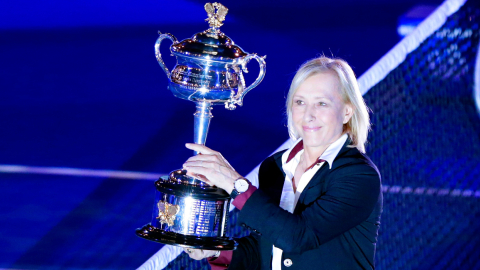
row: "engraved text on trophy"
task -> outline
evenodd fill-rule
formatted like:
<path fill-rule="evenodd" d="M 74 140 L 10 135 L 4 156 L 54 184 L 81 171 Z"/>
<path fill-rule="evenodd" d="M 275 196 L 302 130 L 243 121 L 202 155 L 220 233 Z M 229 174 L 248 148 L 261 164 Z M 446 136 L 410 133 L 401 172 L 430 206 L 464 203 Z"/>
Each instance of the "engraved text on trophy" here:
<path fill-rule="evenodd" d="M 191 209 L 190 216 L 186 225 L 187 230 L 185 233 L 188 235 L 194 235 L 209 236 L 213 233 L 215 236 L 220 229 L 221 219 L 224 203 L 223 201 L 212 201 L 198 200 L 190 203 Z"/>
<path fill-rule="evenodd" d="M 202 69 L 189 67 L 181 65 L 177 65 L 175 69 L 172 72 L 171 78 L 172 82 L 186 86 L 194 88 L 199 88 L 204 87 L 208 89 L 217 89 L 222 90 L 228 89 L 237 88 L 239 83 L 239 78 L 237 74 L 232 70 L 232 72 L 222 70 L 222 71 L 209 70 L 207 71 Z"/>

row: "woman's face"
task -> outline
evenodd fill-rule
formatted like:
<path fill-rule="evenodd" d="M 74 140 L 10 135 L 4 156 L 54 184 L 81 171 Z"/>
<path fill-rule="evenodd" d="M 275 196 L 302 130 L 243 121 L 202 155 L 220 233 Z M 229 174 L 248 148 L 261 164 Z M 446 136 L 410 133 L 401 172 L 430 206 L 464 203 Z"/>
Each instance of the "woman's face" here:
<path fill-rule="evenodd" d="M 304 146 L 322 149 L 322 151 L 341 136 L 343 132 L 343 124 L 348 122 L 352 115 L 353 111 L 351 105 L 345 104 L 341 95 L 340 84 L 335 73 L 329 71 L 314 75 L 305 80 L 298 88 L 293 97 L 292 112 L 292 116 L 294 127 L 301 138 L 303 138 Z"/>

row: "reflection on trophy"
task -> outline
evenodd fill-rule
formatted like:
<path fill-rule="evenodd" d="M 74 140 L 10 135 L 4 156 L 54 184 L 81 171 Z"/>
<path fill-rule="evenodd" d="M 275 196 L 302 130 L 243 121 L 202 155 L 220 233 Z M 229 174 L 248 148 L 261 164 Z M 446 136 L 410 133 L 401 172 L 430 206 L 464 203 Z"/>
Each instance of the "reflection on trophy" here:
<path fill-rule="evenodd" d="M 265 73 L 265 65 L 264 57 L 246 53 L 219 29 L 223 24 L 228 9 L 219 3 L 206 3 L 205 8 L 208 14 L 207 20 L 210 28 L 180 42 L 171 34 L 160 34 L 155 45 L 155 51 L 157 60 L 169 79 L 168 87 L 176 97 L 192 101 L 196 103 L 196 111 L 194 115 L 194 142 L 198 144 L 205 144 L 210 121 L 212 117 L 211 110 L 213 105 L 223 105 L 230 110 L 235 109 L 237 104 L 241 106 L 245 95 L 262 81 Z M 225 233 L 230 201 L 230 196 L 222 189 L 207 184 L 193 177 L 187 175 L 185 170 L 175 170 L 168 176 L 164 176 L 155 182 L 155 201 L 152 222 L 136 230 L 137 235 L 146 239 L 166 244 L 212 250 L 230 250 L 235 249 L 236 244 L 233 239 L 226 237 Z M 160 45 L 164 39 L 169 39 L 173 43 L 170 48 L 171 53 L 176 57 L 177 63 L 171 72 L 165 65 L 160 52 Z M 259 75 L 251 85 L 246 87 L 242 71 L 248 72 L 246 66 L 252 58 L 256 60 L 260 67 Z"/>

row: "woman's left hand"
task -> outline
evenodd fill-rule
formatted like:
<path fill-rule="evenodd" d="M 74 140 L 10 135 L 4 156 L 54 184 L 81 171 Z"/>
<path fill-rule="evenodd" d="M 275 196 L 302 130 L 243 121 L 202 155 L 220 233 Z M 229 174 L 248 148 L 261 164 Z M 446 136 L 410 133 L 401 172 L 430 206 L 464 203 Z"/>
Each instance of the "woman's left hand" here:
<path fill-rule="evenodd" d="M 188 254 L 190 258 L 194 259 L 195 260 L 203 260 L 201 259 L 212 257 L 216 255 L 217 253 L 217 251 L 211 250 L 195 249 L 191 248 L 183 248 L 184 252 Z"/>
<path fill-rule="evenodd" d="M 229 194 L 233 191 L 235 179 L 236 180 L 241 177 L 221 154 L 203 145 L 188 143 L 187 142 L 186 147 L 199 153 L 198 155 L 191 157 L 183 164 L 183 168 L 187 170 L 187 175 L 197 178 L 211 185 L 214 185 L 225 190 Z"/>

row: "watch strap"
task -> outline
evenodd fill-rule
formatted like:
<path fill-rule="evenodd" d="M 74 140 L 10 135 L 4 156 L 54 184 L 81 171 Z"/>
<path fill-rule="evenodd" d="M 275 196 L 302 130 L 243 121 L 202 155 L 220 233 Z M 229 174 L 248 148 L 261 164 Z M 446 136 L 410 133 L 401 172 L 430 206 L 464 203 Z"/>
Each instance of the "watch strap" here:
<path fill-rule="evenodd" d="M 241 194 L 234 188 L 231 193 L 230 196 L 233 200 L 234 199 L 239 195 Z"/>

